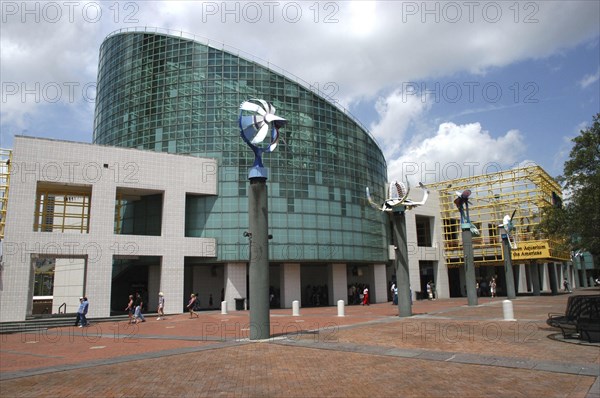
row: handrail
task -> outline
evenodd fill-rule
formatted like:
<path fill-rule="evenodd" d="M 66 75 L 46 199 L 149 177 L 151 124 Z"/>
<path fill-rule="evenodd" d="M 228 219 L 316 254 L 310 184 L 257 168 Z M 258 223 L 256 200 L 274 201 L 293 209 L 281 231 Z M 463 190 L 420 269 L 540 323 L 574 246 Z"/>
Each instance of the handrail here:
<path fill-rule="evenodd" d="M 61 307 L 62 309 L 64 305 L 64 312 L 62 313 L 66 313 L 66 302 L 64 302 L 59 306 L 58 311 L 59 315 L 61 312 Z"/>

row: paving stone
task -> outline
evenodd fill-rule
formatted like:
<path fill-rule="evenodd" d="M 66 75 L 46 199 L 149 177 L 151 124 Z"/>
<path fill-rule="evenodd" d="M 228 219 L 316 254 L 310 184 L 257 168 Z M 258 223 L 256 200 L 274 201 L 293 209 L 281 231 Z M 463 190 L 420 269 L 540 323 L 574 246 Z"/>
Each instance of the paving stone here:
<path fill-rule="evenodd" d="M 480 306 L 468 307 L 465 298 L 415 302 L 412 317 L 399 318 L 397 308 L 388 303 L 345 307 L 346 317 L 337 317 L 337 307 L 303 308 L 300 317 L 293 317 L 290 310 L 271 310 L 271 339 L 258 342 L 248 340 L 249 320 L 247 311 L 222 315 L 217 311 L 203 312 L 199 318 L 190 320 L 186 315 L 172 315 L 162 322 L 149 317 L 147 322 L 132 327 L 125 322 L 99 323 L 88 329 L 61 328 L 30 334 L 0 335 L 0 392 L 3 397 L 162 397 L 187 396 L 280 397 L 322 397 L 411 396 L 433 395 L 475 397 L 490 395 L 490 382 L 494 387 L 493 396 L 506 397 L 553 396 L 600 398 L 599 385 L 600 344 L 574 344 L 549 338 L 558 331 L 544 324 L 548 312 L 564 312 L 568 295 L 520 297 L 512 301 L 516 322 L 502 321 L 502 299 L 480 299 Z"/>

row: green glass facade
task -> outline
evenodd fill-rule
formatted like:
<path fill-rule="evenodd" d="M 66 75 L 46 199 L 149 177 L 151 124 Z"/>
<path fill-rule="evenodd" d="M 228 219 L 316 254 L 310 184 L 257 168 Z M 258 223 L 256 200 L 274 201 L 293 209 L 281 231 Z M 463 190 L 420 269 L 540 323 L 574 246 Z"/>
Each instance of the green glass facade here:
<path fill-rule="evenodd" d="M 372 192 L 383 192 L 387 178 L 386 161 L 376 142 L 354 119 L 327 100 L 292 79 L 257 63 L 191 39 L 156 33 L 127 32 L 110 35 L 103 43 L 100 50 L 94 131 L 94 143 L 215 158 L 219 160 L 218 197 L 188 196 L 186 203 L 186 236 L 216 238 L 218 243 L 218 262 L 248 261 L 248 240 L 241 235 L 248 228 L 247 205 L 248 169 L 252 165 L 253 154 L 240 137 L 238 121 L 240 103 L 252 97 L 270 101 L 277 109 L 277 114 L 290 121 L 281 132 L 282 139 L 276 151 L 262 157 L 269 170 L 269 232 L 274 236 L 270 243 L 270 260 L 274 262 L 313 262 L 378 263 L 387 262 L 388 235 L 387 220 L 381 213 L 369 207 L 365 199 L 365 187 L 369 186 Z M 178 170 L 168 170 L 175 177 Z"/>

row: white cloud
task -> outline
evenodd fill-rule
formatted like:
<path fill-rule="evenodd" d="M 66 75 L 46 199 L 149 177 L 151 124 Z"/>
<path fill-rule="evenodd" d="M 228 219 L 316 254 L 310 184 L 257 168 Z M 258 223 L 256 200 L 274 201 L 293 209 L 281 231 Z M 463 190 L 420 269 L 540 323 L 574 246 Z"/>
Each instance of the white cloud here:
<path fill-rule="evenodd" d="M 420 96 L 409 95 L 398 90 L 384 98 L 379 98 L 376 103 L 375 107 L 379 117 L 378 121 L 370 126 L 370 130 L 378 141 L 384 152 L 386 158 L 396 156 L 406 144 L 405 139 L 407 131 L 412 124 L 416 123 L 424 111 L 431 107 L 427 101 L 422 101 Z"/>
<path fill-rule="evenodd" d="M 406 149 L 401 156 L 388 162 L 389 176 L 390 180 L 399 180 L 408 177 L 412 184 L 421 181 L 429 183 L 505 170 L 514 166 L 519 160 L 524 152 L 523 136 L 518 130 L 511 130 L 502 136 L 495 138 L 478 123 L 459 125 L 452 123 L 442 123 L 434 137 L 428 138 Z"/>
<path fill-rule="evenodd" d="M 42 21 L 35 21 L 30 14 L 24 24 L 22 14 L 3 14 L 2 33 L 0 38 L 2 83 L 35 84 L 78 82 L 80 86 L 96 80 L 99 47 L 106 35 L 113 30 L 141 26 L 168 28 L 214 39 L 217 47 L 223 42 L 276 65 L 312 84 L 334 88 L 333 96 L 345 106 L 361 103 L 374 107 L 375 99 L 385 95 L 377 104 L 380 120 L 373 127 L 375 133 L 386 145 L 386 153 L 396 154 L 403 145 L 403 138 L 412 124 L 422 123 L 428 108 L 416 98 L 399 102 L 397 89 L 402 83 L 447 77 L 462 73 L 481 73 L 525 60 L 546 57 L 597 37 L 600 3 L 587 1 L 552 2 L 393 2 L 244 2 L 159 1 L 151 2 L 76 2 L 72 22 L 65 2 L 48 3 L 62 8 L 63 16 L 58 22 L 49 22 L 53 14 L 42 15 Z M 43 119 L 36 116 L 53 108 L 54 103 L 13 95 L 2 101 L 2 129 L 8 124 L 32 131 Z M 93 110 L 73 101 L 74 113 L 85 111 L 89 120 L 93 120 Z M 97 7 L 102 7 L 102 17 L 96 23 L 91 20 Z M 46 7 L 45 3 L 35 1 L 31 7 Z M 24 2 L 10 2 L 18 9 Z M 89 4 L 87 18 L 81 13 Z M 501 14 L 496 14 L 495 6 L 501 7 Z"/>
<path fill-rule="evenodd" d="M 584 76 L 579 82 L 580 87 L 585 89 L 586 88 L 596 82 L 600 79 L 600 69 L 599 67 L 595 74 L 589 74 Z"/>

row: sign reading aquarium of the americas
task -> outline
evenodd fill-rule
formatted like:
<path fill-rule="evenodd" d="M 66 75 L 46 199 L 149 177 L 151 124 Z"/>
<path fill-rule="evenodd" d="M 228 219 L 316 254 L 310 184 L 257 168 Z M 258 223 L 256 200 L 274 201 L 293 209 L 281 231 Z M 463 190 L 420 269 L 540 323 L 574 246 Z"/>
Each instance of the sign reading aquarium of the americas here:
<path fill-rule="evenodd" d="M 520 242 L 519 241 L 518 248 L 511 251 L 512 260 L 546 259 L 550 257 L 550 249 L 548 241 L 531 241 L 526 243 Z"/>

